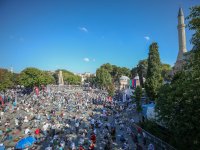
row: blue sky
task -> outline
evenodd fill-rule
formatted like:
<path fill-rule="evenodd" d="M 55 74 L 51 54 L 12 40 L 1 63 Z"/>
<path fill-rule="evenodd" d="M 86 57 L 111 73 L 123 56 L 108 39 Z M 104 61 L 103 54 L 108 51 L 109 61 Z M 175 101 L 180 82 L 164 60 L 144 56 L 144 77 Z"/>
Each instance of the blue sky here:
<path fill-rule="evenodd" d="M 69 70 L 76 73 L 91 72 L 95 72 L 98 67 L 104 63 L 109 63 L 130 68 L 135 66 L 139 60 L 147 58 L 149 45 L 153 42 L 158 42 L 161 61 L 172 65 L 175 63 L 178 52 L 177 13 L 180 6 L 183 8 L 185 16 L 189 15 L 189 7 L 199 4 L 199 0 L 0 0 L 0 52 L 1 56 L 0 63 L 0 67 L 7 68 L 13 67 L 15 72 L 19 72 L 25 68 L 31 66 L 46 70 L 54 70 L 61 68 Z M 193 31 L 186 30 L 187 49 L 191 50 L 192 46 L 189 42 Z"/>

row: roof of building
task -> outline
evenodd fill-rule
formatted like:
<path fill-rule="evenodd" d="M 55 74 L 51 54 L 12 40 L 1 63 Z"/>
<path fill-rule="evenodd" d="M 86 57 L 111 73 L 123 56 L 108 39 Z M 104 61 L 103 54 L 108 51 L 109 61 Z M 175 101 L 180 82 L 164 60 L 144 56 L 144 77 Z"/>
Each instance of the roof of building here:
<path fill-rule="evenodd" d="M 134 79 L 139 80 L 139 76 L 138 75 L 134 77 Z"/>
<path fill-rule="evenodd" d="M 129 77 L 125 76 L 121 76 L 120 79 L 121 80 L 129 80 Z"/>

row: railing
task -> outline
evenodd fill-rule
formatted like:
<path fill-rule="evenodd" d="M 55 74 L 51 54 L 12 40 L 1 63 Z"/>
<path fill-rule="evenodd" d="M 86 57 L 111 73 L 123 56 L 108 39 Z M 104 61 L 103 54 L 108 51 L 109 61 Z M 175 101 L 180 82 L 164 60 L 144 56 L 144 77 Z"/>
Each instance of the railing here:
<path fill-rule="evenodd" d="M 143 133 L 144 131 L 146 135 L 146 139 L 151 143 L 155 145 L 157 149 L 162 150 L 176 150 L 174 147 L 165 142 L 151 134 L 140 127 L 138 125 L 134 124 L 135 129 L 140 128 L 141 128 Z"/>

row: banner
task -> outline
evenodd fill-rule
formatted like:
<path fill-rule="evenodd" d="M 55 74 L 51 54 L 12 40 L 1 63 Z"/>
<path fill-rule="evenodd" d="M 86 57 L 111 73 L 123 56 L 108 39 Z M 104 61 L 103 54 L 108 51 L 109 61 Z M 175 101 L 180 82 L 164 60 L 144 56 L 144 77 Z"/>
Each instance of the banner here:
<path fill-rule="evenodd" d="M 133 82 L 134 82 L 132 78 L 130 81 L 130 87 L 134 87 Z"/>
<path fill-rule="evenodd" d="M 131 82 L 131 86 L 134 88 L 136 88 L 136 84 L 137 80 L 136 79 L 132 79 Z"/>

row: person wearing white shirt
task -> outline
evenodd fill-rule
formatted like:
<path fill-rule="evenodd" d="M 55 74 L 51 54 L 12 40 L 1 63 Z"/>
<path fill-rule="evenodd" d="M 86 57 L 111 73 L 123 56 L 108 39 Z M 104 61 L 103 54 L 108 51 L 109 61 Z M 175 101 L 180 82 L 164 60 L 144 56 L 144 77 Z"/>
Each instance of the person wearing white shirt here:
<path fill-rule="evenodd" d="M 28 128 L 25 129 L 25 134 L 29 134 L 30 133 L 30 129 Z"/>
<path fill-rule="evenodd" d="M 2 110 L 0 114 L 1 114 L 1 120 L 3 120 L 4 112 Z"/>
<path fill-rule="evenodd" d="M 79 126 L 79 122 L 76 122 L 75 125 L 78 129 Z"/>
<path fill-rule="evenodd" d="M 82 145 L 83 145 L 84 141 L 84 138 L 81 137 L 79 141 L 79 144 Z"/>
<path fill-rule="evenodd" d="M 27 118 L 27 116 L 25 116 L 24 122 L 27 123 L 29 122 Z"/>
<path fill-rule="evenodd" d="M 79 122 L 76 122 L 75 125 L 76 133 L 78 133 L 79 127 Z"/>
<path fill-rule="evenodd" d="M 49 144 L 49 146 L 44 149 L 46 150 L 52 150 L 52 148 Z"/>
<path fill-rule="evenodd" d="M 47 134 L 47 130 L 49 125 L 47 123 L 43 125 L 43 131 L 46 136 Z"/>
<path fill-rule="evenodd" d="M 95 120 L 93 119 L 91 119 L 91 124 L 94 124 L 95 122 Z"/>
<path fill-rule="evenodd" d="M 76 147 L 74 142 L 71 143 L 71 148 L 72 150 L 76 150 Z"/>
<path fill-rule="evenodd" d="M 15 126 L 18 126 L 19 124 L 19 120 L 15 118 Z"/>
<path fill-rule="evenodd" d="M 96 136 L 97 132 L 95 128 L 93 131 Z"/>

